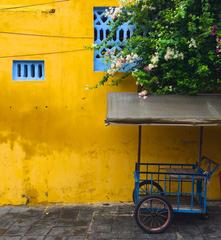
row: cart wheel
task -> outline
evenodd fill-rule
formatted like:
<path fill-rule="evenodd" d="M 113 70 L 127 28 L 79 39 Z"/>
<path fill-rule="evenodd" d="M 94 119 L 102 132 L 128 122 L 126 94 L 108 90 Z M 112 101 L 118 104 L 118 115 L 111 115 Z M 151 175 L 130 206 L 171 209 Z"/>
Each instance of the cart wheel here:
<path fill-rule="evenodd" d="M 139 196 L 142 198 L 148 195 L 153 194 L 157 194 L 161 193 L 161 194 L 163 193 L 163 189 L 162 188 L 157 182 L 153 181 L 152 182 L 152 192 L 151 189 L 151 180 L 146 180 L 139 183 Z M 135 188 L 133 191 L 132 199 L 133 197 L 133 201 L 135 204 Z"/>
<path fill-rule="evenodd" d="M 158 196 L 147 196 L 139 202 L 139 203 L 135 209 L 135 218 L 137 223 L 145 232 L 150 233 L 160 233 L 165 231 L 170 225 L 172 221 L 173 217 L 173 210 L 170 204 L 164 197 Z"/>

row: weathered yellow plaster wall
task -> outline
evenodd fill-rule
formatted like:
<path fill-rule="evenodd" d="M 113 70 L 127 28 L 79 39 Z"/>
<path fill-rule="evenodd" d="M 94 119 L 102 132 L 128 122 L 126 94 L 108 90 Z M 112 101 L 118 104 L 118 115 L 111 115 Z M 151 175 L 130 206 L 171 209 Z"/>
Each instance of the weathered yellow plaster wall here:
<path fill-rule="evenodd" d="M 104 123 L 106 108 L 106 95 L 108 91 L 131 91 L 135 90 L 132 80 L 123 84 L 118 88 L 104 88 L 93 91 L 85 91 L 85 85 L 92 85 L 102 77 L 103 73 L 94 73 L 93 68 L 93 52 L 83 48 L 93 43 L 93 7 L 117 5 L 117 1 L 107 0 L 72 0 L 62 3 L 43 5 L 21 9 L 1 10 L 3 8 L 48 1 L 28 0 L 1 0 L 0 7 L 1 20 L 0 25 L 0 187 L 0 205 L 9 204 L 68 203 L 114 202 L 131 200 L 131 194 L 133 186 L 133 172 L 137 154 L 137 127 L 105 127 Z M 197 128 L 145 127 L 143 137 L 143 160 L 171 162 L 195 162 L 197 157 Z M 42 81 L 17 82 L 12 80 L 12 60 L 45 60 L 46 80 Z M 205 154 L 221 163 L 221 154 L 220 144 L 221 128 L 207 128 L 205 134 Z M 220 199 L 220 191 L 217 173 L 209 185 L 209 198 Z M 1 32 L 11 32 L 80 37 L 89 37 L 89 39 L 81 38 L 67 38 L 32 36 L 7 34 Z M 52 8 L 56 10 L 54 14 L 49 12 Z"/>

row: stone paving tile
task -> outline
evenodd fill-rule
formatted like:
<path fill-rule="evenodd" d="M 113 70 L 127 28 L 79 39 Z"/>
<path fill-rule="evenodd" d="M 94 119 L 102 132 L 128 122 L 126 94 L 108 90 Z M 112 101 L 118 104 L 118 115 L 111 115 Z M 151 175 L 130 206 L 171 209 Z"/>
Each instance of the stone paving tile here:
<path fill-rule="evenodd" d="M 28 230 L 30 227 L 25 226 L 27 227 L 15 226 L 11 226 L 4 234 L 4 236 L 17 236 L 17 235 L 21 236 L 25 235 L 25 234 Z"/>
<path fill-rule="evenodd" d="M 63 207 L 48 207 L 50 208 L 45 208 L 42 214 L 41 219 L 48 221 L 59 218 L 61 214 L 62 208 Z"/>
<path fill-rule="evenodd" d="M 67 219 L 59 218 L 58 220 L 57 218 L 56 224 L 55 222 L 54 226 L 60 227 L 64 226 L 62 227 L 69 226 L 73 226 L 75 222 L 75 220 L 73 219 Z"/>
<path fill-rule="evenodd" d="M 36 218 L 29 217 L 31 218 L 24 219 L 20 218 L 22 219 L 17 219 L 13 224 L 12 226 L 15 227 L 29 227 L 33 226 L 36 222 Z"/>
<path fill-rule="evenodd" d="M 79 226 L 81 227 L 77 226 L 78 227 L 73 226 L 71 227 L 66 226 L 64 227 L 56 227 L 52 228 L 50 232 L 47 234 L 50 236 L 71 236 L 75 235 L 76 236 L 80 236 L 84 235 L 86 236 L 88 228 L 87 226 Z"/>
<path fill-rule="evenodd" d="M 78 221 L 88 222 L 89 223 L 91 221 L 93 213 L 94 212 L 93 209 L 88 209 L 90 210 L 80 210 L 78 215 L 76 219 Z"/>
<path fill-rule="evenodd" d="M 42 240 L 46 237 L 44 236 L 25 236 L 20 239 L 22 240 Z"/>
<path fill-rule="evenodd" d="M 24 235 L 35 236 L 42 236 L 47 235 L 52 228 L 52 226 L 44 225 L 35 225 L 30 228 L 29 229 Z"/>
<path fill-rule="evenodd" d="M 21 238 L 21 236 L 2 236 L 1 235 L 0 240 L 20 240 Z"/>
<path fill-rule="evenodd" d="M 0 240 L 145 240 L 217 240 L 221 239 L 221 207 L 211 207 L 210 216 L 208 220 L 201 220 L 198 216 L 186 215 L 176 215 L 171 226 L 165 233 L 152 235 L 144 233 L 137 225 L 133 217 L 133 206 L 125 205 L 85 206 L 74 206 L 26 207 L 14 207 L 0 208 Z"/>
<path fill-rule="evenodd" d="M 48 236 L 43 240 L 86 240 L 88 239 L 84 236 L 65 236 L 61 237 L 55 236 Z"/>
<path fill-rule="evenodd" d="M 5 234 L 6 233 L 8 229 L 6 228 L 0 228 L 0 236 Z"/>
<path fill-rule="evenodd" d="M 45 209 L 43 208 L 29 208 L 27 212 L 25 213 L 31 216 L 32 217 L 42 216 L 44 213 Z"/>
<path fill-rule="evenodd" d="M 78 209 L 80 208 L 72 207 L 64 207 L 66 208 L 62 208 L 60 216 L 60 218 L 67 219 L 76 219 L 78 215 L 80 210 Z"/>
<path fill-rule="evenodd" d="M 20 206 L 16 207 L 12 208 L 14 207 L 10 207 L 10 213 L 27 213 L 28 212 L 30 208 L 26 206 Z"/>
<path fill-rule="evenodd" d="M 103 224 L 101 225 L 95 225 L 94 229 L 93 227 L 94 231 L 95 232 L 99 232 L 97 233 L 101 232 L 106 233 L 107 232 L 111 232 L 112 230 L 112 226 L 107 224 Z"/>
<path fill-rule="evenodd" d="M 176 235 L 176 240 L 208 240 L 206 239 L 202 236 L 187 236 L 179 234 Z"/>
<path fill-rule="evenodd" d="M 117 214 L 118 212 L 118 207 L 109 205 L 106 206 L 98 207 L 95 209 L 95 213 L 101 215 L 102 215 L 109 214 L 107 215 L 113 214 Z"/>
<path fill-rule="evenodd" d="M 128 214 L 132 215 L 134 211 L 134 207 L 130 205 L 125 205 L 127 204 L 120 206 L 118 206 L 118 211 L 119 215 L 121 214 L 125 215 L 123 214 Z"/>
<path fill-rule="evenodd" d="M 113 240 L 111 239 L 115 240 L 120 238 L 118 238 L 118 233 L 111 232 L 109 233 L 96 233 L 89 235 L 87 239 L 90 240 Z"/>
<path fill-rule="evenodd" d="M 6 206 L 8 207 L 1 207 L 0 210 L 0 217 L 1 217 L 6 214 L 10 212 L 10 211 L 14 208 L 10 207 Z"/>

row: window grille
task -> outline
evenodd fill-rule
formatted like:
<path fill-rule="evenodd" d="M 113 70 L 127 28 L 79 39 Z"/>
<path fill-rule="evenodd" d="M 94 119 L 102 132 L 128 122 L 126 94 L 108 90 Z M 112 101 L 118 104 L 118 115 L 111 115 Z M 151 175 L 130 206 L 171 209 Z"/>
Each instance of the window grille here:
<path fill-rule="evenodd" d="M 97 71 L 104 71 L 107 69 L 107 65 L 104 61 L 104 59 L 103 54 L 108 50 L 113 50 L 115 49 L 122 50 L 123 45 L 126 40 L 131 37 L 134 31 L 134 26 L 128 23 L 123 23 L 117 30 L 112 40 L 109 48 L 103 48 L 99 50 L 95 50 L 94 53 L 94 70 Z M 106 17 L 104 13 L 107 8 L 103 7 L 97 7 L 99 8 L 94 8 L 94 43 L 99 45 L 100 44 L 107 38 L 110 32 L 111 28 L 110 24 L 112 20 L 111 18 Z"/>
<path fill-rule="evenodd" d="M 27 61 L 20 60 L 16 61 L 13 61 L 13 80 L 44 80 L 45 76 L 44 69 L 44 61 Z"/>

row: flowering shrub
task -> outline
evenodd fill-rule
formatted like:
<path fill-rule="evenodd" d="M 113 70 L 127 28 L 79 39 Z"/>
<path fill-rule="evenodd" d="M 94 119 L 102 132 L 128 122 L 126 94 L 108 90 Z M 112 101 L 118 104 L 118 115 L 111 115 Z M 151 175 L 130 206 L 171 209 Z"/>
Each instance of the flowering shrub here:
<path fill-rule="evenodd" d="M 104 58 L 109 67 L 103 79 L 96 85 L 99 86 L 108 82 L 111 84 L 116 84 L 130 74 L 134 77 L 136 83 L 145 93 L 168 94 L 172 93 L 183 94 L 212 93 L 221 92 L 221 1 L 217 0 L 121 0 L 119 7 L 106 10 L 105 15 L 112 19 L 111 31 L 107 39 L 100 45 L 95 47 L 100 49 L 106 46 L 110 46 L 115 33 L 121 24 L 128 22 L 136 27 L 132 37 L 124 42 L 123 46 L 123 50 L 110 50 L 104 53 Z M 115 73 L 126 69 L 126 75 L 117 80 Z"/>

